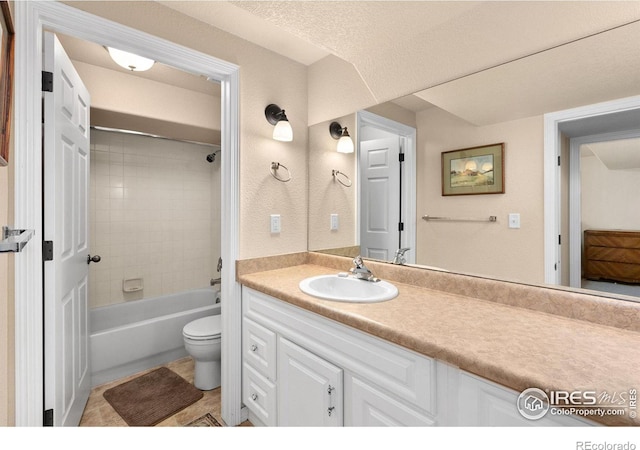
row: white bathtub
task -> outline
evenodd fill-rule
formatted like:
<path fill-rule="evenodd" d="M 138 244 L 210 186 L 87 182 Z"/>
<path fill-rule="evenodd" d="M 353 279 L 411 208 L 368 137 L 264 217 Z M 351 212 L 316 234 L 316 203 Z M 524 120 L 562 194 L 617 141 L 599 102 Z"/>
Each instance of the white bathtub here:
<path fill-rule="evenodd" d="M 202 289 L 96 308 L 90 311 L 90 339 L 92 387 L 187 356 L 183 343 L 182 328 L 189 322 L 202 317 L 220 314 L 219 288 Z"/>

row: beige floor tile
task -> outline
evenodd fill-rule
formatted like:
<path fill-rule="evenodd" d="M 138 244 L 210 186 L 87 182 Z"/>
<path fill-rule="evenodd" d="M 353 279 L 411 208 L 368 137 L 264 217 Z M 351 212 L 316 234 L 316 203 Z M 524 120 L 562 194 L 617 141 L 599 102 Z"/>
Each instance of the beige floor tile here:
<path fill-rule="evenodd" d="M 98 386 L 92 390 L 79 426 L 96 427 L 120 426 L 127 427 L 126 423 L 103 397 L 103 393 L 108 389 L 155 369 L 153 368 L 121 379 Z M 218 388 L 210 391 L 203 391 L 203 397 L 193 404 L 162 421 L 156 426 L 169 427 L 181 427 L 209 413 L 220 423 L 224 424 L 221 415 L 221 390 Z M 194 363 L 192 357 L 186 357 L 164 365 L 191 383 L 193 382 L 194 370 Z M 252 426 L 250 422 L 246 421 L 240 426 Z"/>

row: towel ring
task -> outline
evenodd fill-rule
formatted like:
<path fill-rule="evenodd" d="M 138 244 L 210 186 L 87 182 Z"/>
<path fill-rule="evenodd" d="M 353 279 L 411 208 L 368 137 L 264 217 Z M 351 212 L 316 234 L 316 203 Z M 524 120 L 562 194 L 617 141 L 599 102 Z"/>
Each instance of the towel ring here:
<path fill-rule="evenodd" d="M 270 172 L 273 177 L 277 180 L 281 182 L 287 182 L 291 181 L 292 178 L 291 173 L 287 167 L 283 165 L 278 162 L 272 162 Z M 287 171 L 288 177 L 287 179 L 281 178 L 277 176 L 276 171 L 281 167 L 285 169 Z"/>
<path fill-rule="evenodd" d="M 337 181 L 341 184 L 346 187 L 350 187 L 352 186 L 352 182 L 348 176 L 346 174 L 334 169 L 333 171 L 332 169 L 332 175 L 336 181 Z M 347 184 L 337 176 L 341 175 L 348 183 L 349 184 Z"/>

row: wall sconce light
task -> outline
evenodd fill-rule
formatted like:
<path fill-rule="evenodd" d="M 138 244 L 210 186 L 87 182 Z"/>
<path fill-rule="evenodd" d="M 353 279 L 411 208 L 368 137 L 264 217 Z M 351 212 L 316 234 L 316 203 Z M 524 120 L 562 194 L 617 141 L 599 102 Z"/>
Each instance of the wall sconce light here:
<path fill-rule="evenodd" d="M 107 50 L 112 59 L 120 66 L 131 71 L 145 71 L 150 69 L 155 63 L 155 61 L 151 59 L 139 56 L 135 54 L 123 51 L 115 48 L 107 47 Z"/>
<path fill-rule="evenodd" d="M 275 125 L 273 132 L 273 139 L 280 141 L 289 142 L 293 140 L 293 131 L 283 109 L 274 104 L 270 104 L 265 109 L 265 117 L 270 124 Z"/>
<path fill-rule="evenodd" d="M 344 153 L 354 153 L 354 144 L 347 130 L 347 126 L 343 128 L 338 122 L 332 122 L 329 127 L 330 133 L 333 138 L 338 140 L 337 148 L 337 152 Z"/>

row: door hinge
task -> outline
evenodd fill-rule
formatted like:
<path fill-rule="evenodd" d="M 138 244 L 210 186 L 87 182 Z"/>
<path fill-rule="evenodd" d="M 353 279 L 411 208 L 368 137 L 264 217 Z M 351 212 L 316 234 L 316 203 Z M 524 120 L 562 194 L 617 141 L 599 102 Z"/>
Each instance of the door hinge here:
<path fill-rule="evenodd" d="M 403 153 L 399 153 L 399 160 L 400 162 L 404 162 L 405 160 L 405 154 Z"/>
<path fill-rule="evenodd" d="M 404 226 L 403 222 L 399 222 L 398 227 L 398 231 L 404 231 Z"/>
<path fill-rule="evenodd" d="M 43 426 L 51 426 L 51 428 L 54 424 L 53 422 L 54 416 L 54 410 L 52 409 L 48 409 L 44 411 L 43 420 Z"/>
<path fill-rule="evenodd" d="M 558 156 L 557 163 L 558 166 L 561 166 L 561 158 L 562 157 Z"/>
<path fill-rule="evenodd" d="M 52 261 L 53 259 L 53 241 L 43 241 L 43 260 L 46 261 Z"/>
<path fill-rule="evenodd" d="M 558 245 L 561 245 L 561 235 L 559 235 L 558 238 Z"/>
<path fill-rule="evenodd" d="M 45 92 L 53 92 L 53 74 L 52 72 L 42 71 L 42 91 Z"/>

